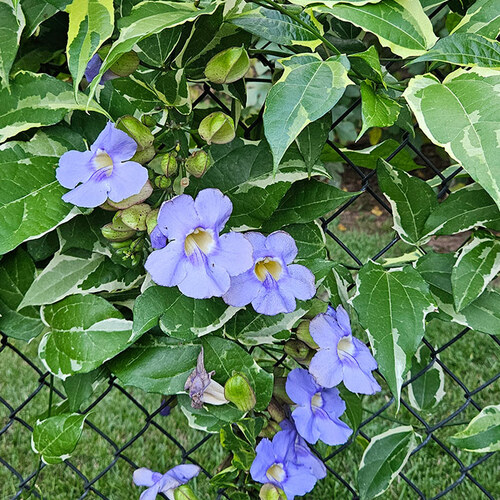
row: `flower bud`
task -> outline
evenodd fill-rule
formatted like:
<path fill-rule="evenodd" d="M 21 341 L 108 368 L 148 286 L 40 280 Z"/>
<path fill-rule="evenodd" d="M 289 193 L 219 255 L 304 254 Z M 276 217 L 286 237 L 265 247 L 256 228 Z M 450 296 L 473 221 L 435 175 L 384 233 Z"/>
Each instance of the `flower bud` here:
<path fill-rule="evenodd" d="M 171 179 L 168 178 L 163 175 L 158 175 L 160 176 L 155 177 L 154 182 L 155 186 L 159 188 L 160 189 L 167 189 L 172 183 Z"/>
<path fill-rule="evenodd" d="M 265 483 L 261 488 L 259 495 L 260 500 L 286 500 L 286 496 L 283 490 L 271 483 Z"/>
<path fill-rule="evenodd" d="M 313 339 L 310 333 L 309 328 L 310 320 L 303 320 L 298 326 L 296 330 L 296 334 L 297 338 L 303 342 L 309 347 L 313 349 L 318 349 L 318 345 L 316 343 Z"/>
<path fill-rule="evenodd" d="M 247 412 L 254 408 L 256 401 L 255 394 L 246 376 L 239 372 L 236 372 L 232 377 L 228 379 L 224 387 L 225 398 L 236 405 L 239 410 Z"/>
<path fill-rule="evenodd" d="M 137 231 L 146 231 L 146 218 L 151 209 L 150 205 L 142 203 L 144 204 L 138 204 L 123 210 L 119 212 L 120 216 L 122 222 L 131 228 Z"/>
<path fill-rule="evenodd" d="M 115 127 L 121 130 L 134 139 L 138 146 L 137 151 L 142 151 L 151 147 L 154 141 L 154 137 L 148 128 L 136 118 L 130 115 L 125 115 L 118 120 Z"/>
<path fill-rule="evenodd" d="M 169 177 L 175 175 L 178 170 L 178 166 L 175 154 L 166 154 L 162 156 L 160 162 L 161 169 L 165 176 Z"/>
<path fill-rule="evenodd" d="M 231 117 L 228 116 L 223 113 L 218 111 L 210 114 L 203 119 L 200 124 L 198 130 L 201 137 L 209 144 L 213 143 L 218 144 L 224 144 L 230 142 L 234 139 L 235 135 L 234 123 Z"/>
<path fill-rule="evenodd" d="M 101 228 L 102 235 L 110 241 L 115 242 L 121 242 L 127 240 L 135 235 L 135 231 L 130 229 L 128 231 L 118 230 L 114 228 L 112 224 L 107 224 Z"/>
<path fill-rule="evenodd" d="M 147 199 L 153 193 L 153 188 L 151 184 L 148 180 L 139 193 L 123 200 L 119 202 L 114 202 L 108 199 L 107 202 L 110 206 L 119 209 L 124 209 L 132 206 L 136 204 L 141 203 Z"/>
<path fill-rule="evenodd" d="M 284 346 L 285 353 L 300 363 L 306 363 L 310 361 L 312 352 L 308 346 L 303 342 L 299 340 L 292 340 L 287 341 Z"/>
<path fill-rule="evenodd" d="M 265 426 L 264 426 L 259 434 L 260 437 L 269 438 L 267 439 L 272 439 L 276 433 L 282 430 L 279 424 L 273 420 L 269 420 Z"/>
<path fill-rule="evenodd" d="M 225 84 L 234 82 L 243 77 L 247 72 L 250 66 L 249 56 L 243 47 L 232 47 L 221 52 L 215 55 L 208 63 L 205 70 L 205 75 L 209 81 L 219 84 Z"/>
<path fill-rule="evenodd" d="M 198 178 L 202 177 L 210 165 L 210 158 L 207 152 L 203 150 L 199 150 L 191 154 L 186 160 L 185 165 L 187 172 L 194 176 Z"/>
<path fill-rule="evenodd" d="M 192 490 L 189 485 L 185 484 L 181 485 L 174 489 L 174 497 L 173 495 L 174 500 L 198 500 L 198 498 Z"/>
<path fill-rule="evenodd" d="M 149 115 L 142 115 L 141 118 L 141 122 L 146 126 L 150 128 L 156 127 L 157 121 L 153 116 Z"/>
<path fill-rule="evenodd" d="M 277 398 L 279 402 L 280 401 L 284 403 L 289 405 L 293 405 L 294 403 L 288 396 L 286 392 L 286 378 L 282 377 L 275 377 L 274 381 L 273 392 L 273 396 Z"/>
<path fill-rule="evenodd" d="M 130 161 L 134 161 L 141 164 L 145 164 L 152 160 L 156 154 L 155 146 L 151 146 L 141 151 L 138 150 L 130 160 Z"/>
<path fill-rule="evenodd" d="M 154 209 L 149 212 L 146 217 L 146 227 L 148 234 L 152 234 L 151 233 L 156 226 L 157 225 L 157 221 L 159 210 L 160 209 Z"/>
<path fill-rule="evenodd" d="M 134 72 L 138 68 L 139 64 L 139 58 L 134 51 L 130 51 L 123 54 L 109 69 L 115 74 L 120 77 L 124 77 L 128 76 Z M 111 45 L 105 45 L 97 51 L 103 62 L 110 50 Z"/>
<path fill-rule="evenodd" d="M 267 408 L 267 410 L 269 413 L 272 419 L 278 423 L 279 423 L 286 418 L 285 412 L 281 403 L 275 398 L 271 398 L 271 400 Z"/>
<path fill-rule="evenodd" d="M 124 249 L 130 247 L 130 245 L 132 242 L 131 238 L 130 240 L 126 240 L 118 242 L 111 242 L 110 245 L 113 248 L 117 250 L 120 249 Z"/>

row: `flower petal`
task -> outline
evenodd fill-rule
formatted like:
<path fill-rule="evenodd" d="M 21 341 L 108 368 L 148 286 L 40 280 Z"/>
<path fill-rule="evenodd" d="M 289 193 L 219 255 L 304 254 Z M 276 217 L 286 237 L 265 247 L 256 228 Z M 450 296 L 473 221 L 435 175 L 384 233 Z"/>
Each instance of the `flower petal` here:
<path fill-rule="evenodd" d="M 378 364 L 371 353 L 369 349 L 365 344 L 355 337 L 352 337 L 352 341 L 356 349 L 354 356 L 360 367 L 364 371 L 370 371 L 378 369 Z"/>
<path fill-rule="evenodd" d="M 292 236 L 283 231 L 276 231 L 269 235 L 266 240 L 266 248 L 270 251 L 272 256 L 279 256 L 286 264 L 290 264 L 294 259 L 298 252 L 296 244 Z"/>
<path fill-rule="evenodd" d="M 106 126 L 97 138 L 91 147 L 91 151 L 95 153 L 99 149 L 105 151 L 112 159 L 115 164 L 128 160 L 134 155 L 137 149 L 137 144 L 134 139 L 133 139 L 124 132 L 116 128 L 112 122 L 108 122 Z"/>
<path fill-rule="evenodd" d="M 146 260 L 145 267 L 150 274 L 154 282 L 162 286 L 173 286 L 177 285 L 186 277 L 187 269 L 187 263 L 182 242 L 172 241 L 165 248 L 153 251 Z"/>
<path fill-rule="evenodd" d="M 309 367 L 309 371 L 315 378 L 318 384 L 323 387 L 330 388 L 336 386 L 341 382 L 343 377 L 342 364 L 337 355 L 336 350 L 332 349 L 320 349 L 314 356 L 311 361 Z"/>
<path fill-rule="evenodd" d="M 167 238 L 160 229 L 157 225 L 153 230 L 150 235 L 151 245 L 153 249 L 160 249 L 165 247 L 167 242 Z"/>
<path fill-rule="evenodd" d="M 287 467 L 287 478 L 283 485 L 283 489 L 288 499 L 292 499 L 296 496 L 302 496 L 312 490 L 316 483 L 317 479 L 309 468 L 304 466 L 293 464 L 289 464 Z"/>
<path fill-rule="evenodd" d="M 319 430 L 315 427 L 315 416 L 312 411 L 310 407 L 301 406 L 292 411 L 292 417 L 298 432 L 307 442 L 314 444 L 319 440 L 320 434 Z"/>
<path fill-rule="evenodd" d="M 341 416 L 344 412 L 346 408 L 346 405 L 344 401 L 340 396 L 339 392 L 337 388 L 333 388 L 329 389 L 325 389 L 322 391 L 323 409 L 331 418 L 337 418 Z"/>
<path fill-rule="evenodd" d="M 333 318 L 327 314 L 319 314 L 314 318 L 312 319 L 309 327 L 310 333 L 314 341 L 322 348 L 328 348 L 336 351 L 338 343 L 343 335 L 343 333 L 340 329 Z"/>
<path fill-rule="evenodd" d="M 291 291 L 296 298 L 300 300 L 307 300 L 313 297 L 316 292 L 314 274 L 304 266 L 295 264 L 287 266 L 288 276 L 284 276 L 277 282 L 281 291 L 284 286 Z"/>
<path fill-rule="evenodd" d="M 131 196 L 139 193 L 148 180 L 148 173 L 147 169 L 138 163 L 134 162 L 126 162 L 115 165 L 109 178 L 110 190 L 108 196 L 113 202 L 119 202 Z"/>
<path fill-rule="evenodd" d="M 253 248 L 250 242 L 240 233 L 230 232 L 221 236 L 220 235 L 218 248 L 208 256 L 209 264 L 213 263 L 225 269 L 230 276 L 236 276 L 241 274 L 253 267 Z"/>
<path fill-rule="evenodd" d="M 139 500 L 155 500 L 159 492 L 159 483 L 157 483 L 152 486 L 146 490 L 140 495 Z"/>
<path fill-rule="evenodd" d="M 346 358 L 343 362 L 343 379 L 345 387 L 350 391 L 354 393 L 365 394 L 374 394 L 382 389 L 370 372 L 362 370 L 355 359 Z"/>
<path fill-rule="evenodd" d="M 185 484 L 190 480 L 198 475 L 201 470 L 199 466 L 192 464 L 182 464 L 176 466 L 169 470 L 167 474 L 171 477 L 177 481 L 178 485 Z"/>
<path fill-rule="evenodd" d="M 192 197 L 188 195 L 182 194 L 162 204 L 158 216 L 158 224 L 164 234 L 168 234 L 170 239 L 178 240 L 182 240 L 182 245 L 184 245 L 184 240 L 187 235 L 195 229 L 200 226 L 201 222 L 194 208 L 194 201 Z"/>
<path fill-rule="evenodd" d="M 90 151 L 79 152 L 81 151 L 72 150 L 67 152 L 62 155 L 59 161 L 59 165 L 56 171 L 56 177 L 58 181 L 63 187 L 70 188 L 74 188 L 79 183 L 88 181 L 94 172 L 92 161 L 93 153 Z"/>
<path fill-rule="evenodd" d="M 96 53 L 90 60 L 87 64 L 84 74 L 86 79 L 88 83 L 91 83 L 93 79 L 97 76 L 101 68 L 102 64 L 102 60 L 100 56 Z"/>
<path fill-rule="evenodd" d="M 143 467 L 138 469 L 134 471 L 133 476 L 133 481 L 135 485 L 140 486 L 146 486 L 150 487 L 162 477 L 162 475 L 149 469 Z"/>
<path fill-rule="evenodd" d="M 251 466 L 250 471 L 251 476 L 254 481 L 262 483 L 268 482 L 266 475 L 267 470 L 275 462 L 274 449 L 270 439 L 265 438 L 260 441 L 255 450 L 256 452 L 256 456 Z"/>
<path fill-rule="evenodd" d="M 300 368 L 296 368 L 288 374 L 286 382 L 286 391 L 291 400 L 295 403 L 301 405 L 306 405 L 310 406 L 311 398 L 321 389 L 307 370 Z"/>
<path fill-rule="evenodd" d="M 223 300 L 229 305 L 237 307 L 242 307 L 248 305 L 257 295 L 262 285 L 262 284 L 255 275 L 252 268 L 250 271 L 236 276 L 231 277 L 230 288 L 223 296 Z"/>
<path fill-rule="evenodd" d="M 336 319 L 338 324 L 343 331 L 347 334 L 351 334 L 351 329 L 349 316 L 348 315 L 344 308 L 340 305 L 339 305 L 336 310 Z"/>
<path fill-rule="evenodd" d="M 70 203 L 77 206 L 90 208 L 99 206 L 107 200 L 109 185 L 107 180 L 102 180 L 97 176 L 94 175 L 87 181 L 62 196 L 63 201 Z"/>
<path fill-rule="evenodd" d="M 186 260 L 186 275 L 182 281 L 178 284 L 180 291 L 185 295 L 192 298 L 203 299 L 214 297 L 220 297 L 226 293 L 230 286 L 230 277 L 225 269 L 219 266 L 209 265 L 204 255 L 194 261 L 192 259 Z M 200 250 L 195 250 L 191 256 L 192 258 L 196 253 L 200 254 Z"/>
<path fill-rule="evenodd" d="M 318 479 L 323 479 L 326 475 L 326 468 L 322 461 L 310 450 L 303 438 L 299 438 L 301 442 L 295 445 L 296 455 L 296 463 L 307 467 L 311 470 L 312 474 Z"/>
<path fill-rule="evenodd" d="M 267 276 L 257 295 L 252 302 L 252 305 L 256 312 L 267 315 L 275 315 L 281 313 L 285 313 L 294 311 L 296 307 L 295 299 L 292 293 L 287 290 L 280 290 L 273 278 Z"/>
<path fill-rule="evenodd" d="M 222 230 L 230 216 L 233 208 L 232 204 L 229 198 L 217 189 L 209 188 L 199 192 L 194 202 L 196 211 L 204 227 L 213 229 L 218 233 Z"/>
<path fill-rule="evenodd" d="M 331 445 L 337 445 L 344 444 L 352 433 L 352 431 L 347 424 L 336 418 L 332 419 L 324 412 L 320 410 L 315 414 L 315 426 L 319 433 L 319 438 L 325 443 Z"/>

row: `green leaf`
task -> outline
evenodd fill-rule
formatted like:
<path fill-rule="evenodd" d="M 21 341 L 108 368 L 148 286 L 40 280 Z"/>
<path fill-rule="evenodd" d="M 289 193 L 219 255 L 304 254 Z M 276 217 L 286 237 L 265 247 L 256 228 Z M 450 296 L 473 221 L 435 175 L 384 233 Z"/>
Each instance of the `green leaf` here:
<path fill-rule="evenodd" d="M 317 163 L 329 134 L 332 123 L 331 114 L 327 114 L 322 118 L 313 122 L 306 126 L 302 132 L 297 136 L 296 141 L 299 150 L 306 164 L 309 173 L 311 173 L 313 168 Z"/>
<path fill-rule="evenodd" d="M 451 278 L 455 307 L 458 312 L 472 303 L 476 298 L 480 296 L 490 282 L 497 276 L 500 271 L 500 241 L 490 238 L 492 237 L 482 238 L 478 236 L 473 238 L 469 243 L 461 248 L 458 253 L 456 262 L 453 267 Z"/>
<path fill-rule="evenodd" d="M 405 58 L 413 56 L 418 56 L 424 53 L 436 43 L 437 39 L 433 32 L 432 24 L 426 15 L 420 3 L 414 0 L 385 0 L 376 4 L 358 5 L 341 4 L 330 7 L 318 7 L 314 10 L 329 13 L 337 18 L 351 23 L 375 34 L 382 45 L 390 48 L 395 54 Z"/>
<path fill-rule="evenodd" d="M 159 0 L 146 0 L 134 6 L 129 16 L 123 17 L 118 22 L 120 33 L 119 37 L 113 44 L 103 63 L 99 73 L 90 86 L 90 97 L 92 97 L 103 74 L 125 53 L 133 49 L 135 44 L 152 35 L 159 33 L 165 29 L 174 27 L 196 19 L 202 15 L 209 15 L 216 10 L 218 3 L 207 0 L 202 0 L 198 6 L 187 2 L 174 2 Z"/>
<path fill-rule="evenodd" d="M 351 64 L 351 69 L 357 73 L 363 79 L 367 78 L 377 83 L 385 85 L 384 77 L 381 66 L 377 49 L 373 44 L 365 51 L 349 55 L 349 60 Z"/>
<path fill-rule="evenodd" d="M 360 85 L 360 89 L 362 100 L 362 119 L 363 123 L 362 128 L 358 135 L 358 140 L 370 127 L 388 127 L 393 125 L 396 121 L 402 108 L 403 107 L 381 90 L 375 91 L 369 83 L 363 81 Z"/>
<path fill-rule="evenodd" d="M 177 69 L 159 72 L 156 78 L 151 83 L 151 85 L 161 101 L 170 107 L 174 107 L 182 114 L 189 114 L 191 111 L 191 102 L 188 85 L 184 69 Z"/>
<path fill-rule="evenodd" d="M 48 1 L 46 0 L 42 1 L 38 0 L 21 0 L 20 3 L 26 19 L 25 37 L 31 37 L 41 23 L 48 19 L 60 11 L 64 9 L 71 0 L 52 0 Z"/>
<path fill-rule="evenodd" d="M 185 383 L 190 373 L 194 370 L 201 346 L 185 342 L 181 343 L 164 335 L 147 335 L 131 346 L 125 351 L 109 362 L 108 366 L 112 372 L 125 385 L 137 387 L 149 393 L 156 393 L 169 395 L 183 393 Z"/>
<path fill-rule="evenodd" d="M 155 66 L 162 67 L 167 59 L 173 51 L 179 40 L 182 32 L 182 26 L 176 26 L 176 27 L 164 29 L 160 32 L 150 36 L 141 41 L 137 45 L 139 51 L 137 52 L 140 59 L 148 64 Z"/>
<path fill-rule="evenodd" d="M 314 221 L 306 224 L 294 224 L 283 228 L 283 230 L 289 233 L 294 239 L 297 245 L 298 251 L 296 259 L 309 259 L 322 258 L 326 257 L 326 239 L 325 234 L 319 222 Z"/>
<path fill-rule="evenodd" d="M 11 0 L 0 0 L 0 17 L 1 21 L 0 38 L 0 77 L 4 87 L 9 87 L 9 75 L 20 44 L 21 35 L 25 26 L 25 17 L 21 8 L 19 1 Z"/>
<path fill-rule="evenodd" d="M 405 242 L 415 245 L 426 243 L 424 226 L 429 216 L 438 204 L 436 195 L 432 188 L 424 181 L 405 172 L 394 168 L 383 159 L 379 159 L 377 174 L 380 188 L 391 205 L 394 224 L 393 227 Z"/>
<path fill-rule="evenodd" d="M 313 4 L 319 4 L 324 5 L 330 7 L 340 3 L 344 4 L 363 5 L 370 3 L 377 3 L 383 0 L 318 0 L 293 0 L 291 3 L 298 5 L 305 6 Z"/>
<path fill-rule="evenodd" d="M 298 22 L 290 17 L 282 13 L 275 10 L 262 7 L 258 7 L 245 10 L 241 13 L 230 16 L 227 21 L 257 36 L 278 44 L 287 46 L 299 45 L 306 46 L 314 49 L 322 43 L 313 33 Z M 323 34 L 323 26 L 315 19 L 311 9 L 300 13 L 299 18 L 313 30 Z"/>
<path fill-rule="evenodd" d="M 500 229 L 500 210 L 491 197 L 479 184 L 474 183 L 451 193 L 448 198 L 438 205 L 438 207 L 430 215 L 425 224 L 425 233 L 428 235 L 451 235 L 481 226 L 491 227 L 498 230 Z"/>
<path fill-rule="evenodd" d="M 76 413 L 64 414 L 47 418 L 42 421 L 38 420 L 33 428 L 32 439 L 32 448 L 34 452 L 40 455 L 44 463 L 49 464 L 55 464 L 60 463 L 69 458 L 76 447 L 82 433 L 85 419 L 88 415 L 83 415 Z"/>
<path fill-rule="evenodd" d="M 305 223 L 310 222 L 334 210 L 354 196 L 359 193 L 353 193 L 344 191 L 332 185 L 311 179 L 298 182 L 291 187 L 281 201 L 278 207 L 269 220 L 264 224 L 263 229 L 266 232 L 271 232 L 285 225 L 296 223 Z"/>
<path fill-rule="evenodd" d="M 410 379 L 417 375 L 419 376 L 408 385 L 408 395 L 411 406 L 419 411 L 430 411 L 437 406 L 446 394 L 444 389 L 445 377 L 442 367 L 438 362 L 434 362 L 431 367 L 419 375 L 418 374 L 428 366 L 431 362 L 430 352 L 428 348 L 421 344 L 412 361 L 412 367 L 409 375 Z"/>
<path fill-rule="evenodd" d="M 492 405 L 486 407 L 474 418 L 471 421 L 464 430 L 450 437 L 450 442 L 459 448 L 470 452 L 479 453 L 488 453 L 500 450 L 500 405 Z"/>
<path fill-rule="evenodd" d="M 106 113 L 95 101 L 91 100 L 87 103 L 87 96 L 79 92 L 76 97 L 72 90 L 70 85 L 47 74 L 35 74 L 30 72 L 20 71 L 11 82 L 10 89 L 4 88 L 0 90 L 0 143 L 14 136 L 23 131 L 36 127 L 52 125 L 61 121 L 70 110 L 85 110 L 98 112 L 106 115 Z"/>
<path fill-rule="evenodd" d="M 426 61 L 438 61 L 463 66 L 471 67 L 476 66 L 495 69 L 500 69 L 500 44 L 495 41 L 491 41 L 479 35 L 470 33 L 455 33 L 439 40 L 434 47 L 425 54 L 412 61 L 411 64 Z"/>
<path fill-rule="evenodd" d="M 46 368 L 52 373 L 63 380 L 76 373 L 85 373 L 93 370 L 122 351 L 139 336 L 132 334 L 132 322 L 124 319 L 119 311 L 103 298 L 93 295 L 72 295 L 55 304 L 42 307 L 42 319 L 49 330 L 42 339 L 39 346 L 39 355 Z"/>
<path fill-rule="evenodd" d="M 220 442 L 223 448 L 231 452 L 233 456 L 232 460 L 232 464 L 239 469 L 244 470 L 249 470 L 255 457 L 255 451 L 256 437 L 262 428 L 264 421 L 262 418 L 250 418 L 241 420 L 236 424 L 243 435 L 247 439 L 244 439 L 235 434 L 235 431 L 232 426 L 228 424 L 223 427 L 220 432 Z"/>
<path fill-rule="evenodd" d="M 431 252 L 417 260 L 416 268 L 429 285 L 438 305 L 440 313 L 439 317 L 444 320 L 451 321 L 474 330 L 490 334 L 497 334 L 500 330 L 500 293 L 495 290 L 486 290 L 473 302 L 458 313 L 455 309 L 452 291 L 451 277 L 455 259 L 452 254 L 440 254 Z"/>
<path fill-rule="evenodd" d="M 134 324 L 133 329 L 134 335 L 140 335 L 157 325 L 159 320 L 161 329 L 168 335 L 176 338 L 190 340 L 210 333 L 221 328 L 239 309 L 226 305 L 221 299 L 217 298 L 198 300 L 185 296 L 175 287 L 150 286 L 136 301 L 134 307 Z"/>
<path fill-rule="evenodd" d="M 342 399 L 346 404 L 346 408 L 345 413 L 349 420 L 351 428 L 355 431 L 358 429 L 362 421 L 363 411 L 362 400 L 360 396 L 349 391 L 342 385 L 338 387 L 339 389 L 340 395 Z"/>
<path fill-rule="evenodd" d="M 388 270 L 373 262 L 369 262 L 359 271 L 357 292 L 352 302 L 358 314 L 361 325 L 367 330 L 375 359 L 397 402 L 398 408 L 403 378 L 411 365 L 411 359 L 415 353 L 425 332 L 425 317 L 436 308 L 427 284 L 411 266 L 406 266 L 401 269 Z"/>
<path fill-rule="evenodd" d="M 101 367 L 88 373 L 75 374 L 67 378 L 63 382 L 64 390 L 67 396 L 70 411 L 79 411 L 83 403 L 87 401 L 94 391 L 99 382 L 105 375 L 108 371 L 103 367 Z"/>
<path fill-rule="evenodd" d="M 475 33 L 493 40 L 497 38 L 500 33 L 500 14 L 498 10 L 498 5 L 497 0 L 478 0 L 467 10 L 466 14 L 455 28 L 452 33 Z"/>
<path fill-rule="evenodd" d="M 500 126 L 500 102 L 497 89 L 500 84 L 500 72 L 482 68 L 473 68 L 468 71 L 461 69 L 449 74 L 442 83 L 430 74 L 416 76 L 412 79 L 403 95 L 406 99 L 416 117 L 420 127 L 432 142 L 444 148 L 492 197 L 500 207 L 500 172 L 498 168 L 497 133 Z M 441 112 L 446 108 L 446 113 Z"/>
<path fill-rule="evenodd" d="M 274 167 L 276 171 L 286 150 L 304 128 L 324 115 L 337 103 L 344 93 L 346 86 L 352 83 L 347 76 L 349 65 L 348 57 L 342 56 L 331 57 L 324 62 L 318 54 L 298 54 L 285 59 L 281 59 L 280 63 L 284 66 L 284 72 L 280 79 L 272 87 L 267 97 L 263 118 L 265 135 L 273 153 Z M 318 93 L 317 88 L 323 88 L 324 92 Z"/>
<path fill-rule="evenodd" d="M 40 318 L 39 311 L 33 307 L 28 307 L 18 310 L 20 304 L 24 295 L 31 285 L 36 275 L 36 271 L 35 266 L 30 256 L 21 247 L 14 253 L 12 253 L 0 260 L 0 331 L 11 337 L 27 341 L 39 335 L 42 331 L 44 326 Z"/>
<path fill-rule="evenodd" d="M 114 27 L 114 15 L 113 0 L 72 0 L 71 4 L 66 8 L 69 15 L 69 22 L 67 46 L 66 51 L 69 69 L 73 78 L 75 93 L 77 92 L 79 83 L 83 77 L 87 64 L 97 51 L 103 42 L 112 35 Z"/>
<path fill-rule="evenodd" d="M 411 452 L 416 445 L 416 434 L 411 426 L 400 426 L 378 435 L 371 440 L 363 455 L 358 474 L 358 481 L 360 496 L 361 500 L 367 500 L 375 497 L 386 491 L 390 485 L 403 468 L 407 462 Z"/>

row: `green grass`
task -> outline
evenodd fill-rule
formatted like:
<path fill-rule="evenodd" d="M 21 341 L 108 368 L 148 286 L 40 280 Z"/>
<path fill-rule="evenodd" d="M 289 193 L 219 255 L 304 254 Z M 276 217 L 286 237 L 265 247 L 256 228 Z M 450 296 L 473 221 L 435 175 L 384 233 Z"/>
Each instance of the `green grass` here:
<path fill-rule="evenodd" d="M 470 332 L 441 354 L 440 358 L 471 392 L 500 371 L 500 350 L 488 335 Z M 114 440 L 119 447 L 124 446 L 146 425 L 146 415 L 115 387 L 97 406 L 89 420 Z M 433 496 L 460 477 L 459 465 L 431 440 L 408 463 L 404 472 L 428 498 Z M 16 409 L 39 385 L 37 374 L 9 348 L 0 353 L 0 396 Z M 146 432 L 125 450 L 124 454 L 139 465 L 163 471 L 180 462 L 183 456 L 178 448 L 151 424 Z M 96 476 L 113 462 L 114 447 L 86 425 L 81 441 L 70 460 L 89 478 Z M 0 437 L 0 457 L 7 461 L 25 477 L 37 468 L 37 459 L 30 447 L 30 432 L 18 422 L 14 422 L 7 432 Z M 44 468 L 36 484 L 46 500 L 71 500 L 79 498 L 83 492 L 83 481 L 71 470 L 63 464 Z M 131 484 L 133 468 L 121 458 L 94 486 L 111 500 L 138 499 L 140 490 Z M 386 225 L 371 235 L 358 228 L 344 232 L 334 231 L 364 262 L 390 241 L 392 233 Z M 188 450 L 204 437 L 203 433 L 190 429 L 179 408 L 174 408 L 169 417 L 156 416 L 154 421 L 163 427 Z M 373 436 L 401 424 L 412 424 L 420 435 L 426 436 L 422 425 L 403 406 L 397 414 L 394 405 L 362 429 L 367 435 Z M 442 421 L 465 402 L 463 389 L 446 375 L 444 398 L 431 413 L 420 413 L 430 426 Z M 344 452 L 331 459 L 327 464 L 352 484 L 356 484 L 356 472 L 363 450 L 362 445 L 355 442 Z M 449 445 L 466 466 L 482 456 L 460 451 L 450 445 L 449 438 L 478 412 L 471 406 L 433 434 L 442 442 Z M 472 470 L 471 475 L 495 497 L 500 498 L 498 475 L 500 468 L 499 453 Z M 213 474 L 225 456 L 215 435 L 191 456 Z M 345 487 L 329 474 L 306 498 L 310 500 L 340 498 L 350 498 Z M 441 346 L 460 331 L 459 327 L 434 320 L 428 324 L 426 337 L 433 345 Z M 16 415 L 32 425 L 38 415 L 47 409 L 49 390 L 45 387 Z M 0 500 L 10 499 L 17 490 L 19 480 L 0 464 Z M 388 491 L 380 497 L 384 500 L 418 498 L 399 476 Z M 498 404 L 500 400 L 500 382 L 496 381 L 473 397 L 479 405 Z M 466 479 L 448 498 L 473 500 L 484 498 L 479 489 Z M 391 398 L 385 389 L 381 394 L 364 398 L 365 418 Z M 160 403 L 160 396 L 145 394 L 136 388 L 129 391 L 149 411 L 154 411 Z M 205 477 L 201 476 L 192 483 L 200 499 L 216 498 Z M 14 342 L 30 359 L 36 360 L 37 341 L 29 344 Z M 334 243 L 329 245 L 333 257 L 345 263 L 355 264 Z M 9 421 L 9 410 L 0 403 L 0 429 Z M 408 247 L 400 242 L 389 253 L 393 257 L 408 251 Z M 108 387 L 105 383 L 96 392 L 97 396 Z M 327 455 L 332 448 L 325 447 L 320 450 Z M 85 498 L 96 499 L 98 495 L 91 493 Z M 406 388 L 402 396 L 408 401 Z"/>

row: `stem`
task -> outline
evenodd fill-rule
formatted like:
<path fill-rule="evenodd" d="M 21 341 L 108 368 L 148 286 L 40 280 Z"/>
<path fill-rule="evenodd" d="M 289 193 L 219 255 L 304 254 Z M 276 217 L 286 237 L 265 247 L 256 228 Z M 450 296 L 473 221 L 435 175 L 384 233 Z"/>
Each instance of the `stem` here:
<path fill-rule="evenodd" d="M 293 54 L 277 51 L 273 50 L 261 49 L 248 49 L 249 54 L 259 54 L 275 56 L 280 57 L 287 57 L 293 55 Z"/>
<path fill-rule="evenodd" d="M 319 39 L 328 48 L 338 55 L 341 55 L 341 52 L 329 41 L 314 28 L 306 23 L 301 18 L 290 12 L 279 4 L 272 0 L 262 0 L 283 14 L 286 15 L 295 21 L 308 31 Z"/>

